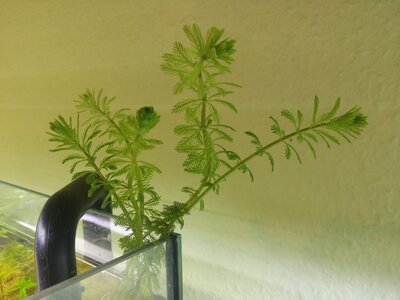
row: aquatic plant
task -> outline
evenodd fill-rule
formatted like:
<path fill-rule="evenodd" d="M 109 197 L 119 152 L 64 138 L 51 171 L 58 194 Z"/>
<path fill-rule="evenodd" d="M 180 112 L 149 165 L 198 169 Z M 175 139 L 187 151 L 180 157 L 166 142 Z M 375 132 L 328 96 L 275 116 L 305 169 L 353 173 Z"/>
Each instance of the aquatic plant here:
<path fill-rule="evenodd" d="M 8 233 L 4 230 L 0 230 L 1 243 L 0 248 L 0 260 L 1 264 L 0 273 L 0 299 L 23 299 L 25 298 L 36 290 L 36 274 L 34 268 L 34 260 L 33 251 L 23 244 L 19 242 L 11 240 L 6 234 Z"/>
<path fill-rule="evenodd" d="M 247 165 L 248 162 L 259 157 L 267 157 L 273 171 L 275 165 L 271 147 L 282 146 L 287 159 L 294 157 L 301 163 L 301 156 L 296 144 L 305 144 L 316 158 L 316 142 L 323 141 L 329 149 L 332 144 L 339 144 L 341 138 L 349 142 L 360 135 L 368 120 L 362 113 L 360 107 L 355 106 L 343 114 L 337 115 L 341 102 L 337 99 L 332 109 L 319 115 L 319 98 L 315 97 L 311 119 L 306 123 L 303 113 L 299 110 L 295 113 L 283 109 L 282 114 L 293 126 L 291 133 L 282 127 L 276 118 L 270 117 L 272 121 L 271 132 L 278 137 L 275 141 L 266 143 L 252 131 L 245 132 L 256 149 L 243 158 L 227 146 L 233 143 L 232 133 L 236 129 L 222 122 L 223 108 L 237 112 L 235 105 L 226 98 L 240 85 L 220 79 L 229 72 L 235 50 L 235 40 L 228 38 L 222 39 L 224 30 L 212 27 L 204 37 L 197 25 L 183 27 L 190 44 L 189 48 L 175 41 L 172 53 L 163 54 L 162 70 L 177 77 L 178 81 L 173 89 L 173 94 L 179 94 L 188 89 L 194 96 L 181 100 L 173 106 L 172 112 L 184 114 L 184 123 L 175 128 L 175 133 L 181 138 L 175 150 L 186 155 L 182 166 L 187 173 L 199 175 L 199 185 L 195 187 L 184 186 L 182 190 L 188 199 L 184 202 L 175 202 L 171 205 L 165 205 L 162 210 L 157 209 L 161 199 L 151 183 L 152 176 L 162 172 L 157 166 L 141 159 L 142 153 L 155 148 L 162 143 L 159 139 L 150 138 L 149 135 L 161 118 L 152 107 L 143 107 L 134 114 L 127 108 L 113 111 L 111 107 L 115 97 L 103 96 L 103 91 L 96 92 L 88 90 L 75 101 L 76 108 L 80 111 L 74 121 L 60 116 L 50 124 L 50 141 L 55 142 L 57 146 L 50 151 L 65 151 L 72 152 L 62 161 L 71 163 L 70 171 L 75 178 L 84 174 L 90 174 L 88 181 L 92 185 L 91 193 L 99 187 L 105 187 L 109 193 L 104 204 L 110 203 L 121 210 L 121 214 L 117 216 L 117 223 L 132 229 L 132 233 L 121 240 L 122 247 L 127 250 L 135 249 L 146 243 L 172 232 L 177 224 L 183 226 L 185 216 L 198 204 L 203 210 L 205 196 L 210 192 L 219 192 L 221 183 L 237 170 L 249 174 L 252 181 L 253 175 Z M 84 166 L 84 170 L 76 171 L 78 165 Z"/>
<path fill-rule="evenodd" d="M 342 139 L 349 142 L 359 136 L 367 124 L 367 118 L 362 112 L 360 107 L 356 106 L 339 115 L 340 99 L 336 100 L 332 109 L 320 114 L 318 97 L 314 98 L 312 111 L 307 120 L 302 111 L 282 110 L 281 116 L 291 124 L 291 129 L 284 128 L 276 117 L 270 117 L 271 122 L 270 131 L 277 139 L 267 142 L 251 130 L 245 132 L 254 146 L 254 151 L 242 156 L 232 149 L 234 126 L 223 121 L 223 114 L 226 110 L 237 112 L 236 105 L 228 98 L 239 85 L 225 80 L 224 76 L 231 72 L 230 67 L 234 60 L 235 40 L 223 37 L 225 30 L 212 27 L 204 35 L 196 24 L 183 28 L 190 45 L 174 42 L 171 53 L 164 54 L 161 70 L 177 78 L 172 94 L 179 95 L 185 91 L 190 96 L 177 102 L 172 108 L 172 114 L 183 114 L 183 122 L 173 130 L 180 138 L 175 150 L 185 156 L 183 167 L 184 171 L 199 177 L 198 186 L 182 186 L 185 200 L 160 207 L 161 197 L 152 184 L 152 177 L 162 172 L 156 165 L 142 159 L 144 153 L 155 148 L 163 142 L 150 136 L 161 118 L 152 106 L 141 107 L 135 114 L 128 107 L 114 111 L 112 107 L 115 97 L 103 96 L 103 90 L 86 90 L 74 103 L 79 112 L 74 119 L 60 116 L 50 123 L 50 141 L 55 143 L 54 151 L 70 152 L 61 163 L 70 163 L 70 171 L 74 178 L 87 174 L 91 188 L 89 195 L 102 186 L 109 192 L 103 205 L 111 203 L 114 208 L 119 208 L 120 212 L 115 223 L 130 229 L 130 234 L 119 241 L 125 251 L 134 250 L 172 232 L 176 226 L 183 226 L 185 216 L 197 206 L 203 211 L 205 204 L 205 198 L 210 192 L 219 193 L 223 182 L 237 171 L 248 174 L 252 182 L 254 178 L 248 164 L 251 160 L 266 158 L 274 171 L 275 163 L 273 148 L 282 147 L 284 157 L 288 159 L 295 158 L 301 163 L 301 147 L 307 147 L 316 158 L 318 141 L 330 148 L 332 144 L 340 144 Z"/>
<path fill-rule="evenodd" d="M 24 299 L 34 293 L 37 289 L 36 273 L 34 259 L 33 245 L 26 241 L 5 230 L 0 228 L 0 300 L 11 299 Z M 77 263 L 78 273 L 82 273 L 92 268 L 91 266 L 78 260 Z"/>

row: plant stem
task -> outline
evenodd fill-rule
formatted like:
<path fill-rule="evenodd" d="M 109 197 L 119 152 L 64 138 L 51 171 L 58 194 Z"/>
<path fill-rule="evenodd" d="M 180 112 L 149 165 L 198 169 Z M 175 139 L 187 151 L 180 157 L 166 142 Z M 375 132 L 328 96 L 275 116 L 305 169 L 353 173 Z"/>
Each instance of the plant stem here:
<path fill-rule="evenodd" d="M 322 123 L 317 125 L 307 127 L 284 136 L 268 144 L 262 148 L 256 151 L 249 155 L 227 171 L 217 179 L 213 183 L 209 185 L 204 189 L 204 184 L 201 184 L 194 194 L 185 202 L 183 211 L 188 212 L 208 193 L 211 189 L 225 179 L 231 174 L 238 169 L 265 151 L 276 145 L 297 135 L 297 134 L 305 132 L 328 124 L 326 123 Z M 177 217 L 170 222 L 171 228 L 176 221 Z"/>
<path fill-rule="evenodd" d="M 94 161 L 93 157 L 79 144 L 78 145 L 78 146 L 82 152 L 86 157 L 89 163 L 96 172 L 96 174 L 100 177 L 103 182 L 108 183 L 108 182 L 107 178 L 103 175 L 101 171 Z M 130 215 L 121 201 L 119 197 L 115 192 L 116 191 L 111 190 L 112 195 L 118 205 L 125 214 Z M 129 221 L 133 223 L 133 220 L 129 220 Z"/>
<path fill-rule="evenodd" d="M 201 90 L 201 94 L 198 96 L 200 96 L 202 101 L 201 116 L 201 128 L 204 147 L 207 143 L 207 139 L 210 139 L 209 134 L 207 130 L 206 117 L 206 113 L 208 97 L 202 75 L 202 71 L 199 72 L 198 79 L 200 84 Z M 203 179 L 200 181 L 205 182 L 209 180 L 211 171 L 210 161 L 208 161 L 207 166 L 207 168 L 203 174 Z M 204 59 L 200 58 L 200 63 L 202 67 L 203 65 L 203 60 Z M 202 183 L 201 187 L 204 186 Z"/>
<path fill-rule="evenodd" d="M 131 156 L 132 162 L 135 167 L 135 178 L 137 183 L 138 189 L 138 194 L 137 201 L 139 205 L 137 204 L 132 191 L 131 190 L 131 195 L 132 203 L 135 207 L 136 211 L 136 232 L 134 232 L 138 248 L 144 245 L 143 236 L 143 230 L 144 208 L 144 198 L 143 187 L 142 176 L 141 171 L 137 163 L 138 150 L 136 148 L 135 150 L 131 149 Z M 134 141 L 138 141 L 139 135 L 138 135 Z M 131 185 L 129 188 L 131 189 Z"/>
<path fill-rule="evenodd" d="M 143 228 L 144 202 L 143 185 L 141 175 L 141 171 L 137 164 L 138 150 L 133 148 L 131 143 L 125 136 L 121 129 L 116 122 L 103 111 L 98 106 L 98 109 L 101 114 L 109 123 L 113 127 L 118 130 L 118 131 L 123 137 L 125 143 L 128 148 L 131 155 L 131 159 L 132 163 L 135 167 L 135 177 L 138 187 L 139 192 L 138 197 L 139 206 L 132 192 L 132 185 L 134 177 L 133 174 L 129 173 L 128 180 L 128 188 L 131 192 L 129 197 L 132 204 L 136 212 L 136 216 L 132 221 L 136 230 L 133 233 L 136 239 L 137 244 L 139 249 L 143 245 Z M 124 212 L 128 217 L 129 215 L 125 208 Z M 138 134 L 135 139 L 136 143 L 139 138 Z"/>

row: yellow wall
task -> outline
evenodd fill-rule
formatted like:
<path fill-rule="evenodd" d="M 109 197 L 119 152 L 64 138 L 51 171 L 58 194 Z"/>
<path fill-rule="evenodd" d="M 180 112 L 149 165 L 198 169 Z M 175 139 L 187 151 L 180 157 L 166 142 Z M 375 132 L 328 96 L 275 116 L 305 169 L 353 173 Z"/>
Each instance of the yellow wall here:
<path fill-rule="evenodd" d="M 180 187 L 194 181 L 178 170 L 183 158 L 172 151 L 177 140 L 171 130 L 180 119 L 167 113 L 177 98 L 170 94 L 174 80 L 160 72 L 161 54 L 170 50 L 173 40 L 183 40 L 182 25 L 196 22 L 203 28 L 214 25 L 225 28 L 228 35 L 236 39 L 238 50 L 231 80 L 244 86 L 231 98 L 241 112 L 236 115 L 228 113 L 224 120 L 238 128 L 236 150 L 244 154 L 253 149 L 242 132 L 251 128 L 269 140 L 267 115 L 278 115 L 282 107 L 310 112 L 314 95 L 319 95 L 326 110 L 339 95 L 345 110 L 359 103 L 369 117 L 369 126 L 363 136 L 354 143 L 329 150 L 320 145 L 316 161 L 304 150 L 304 165 L 278 158 L 276 171 L 271 173 L 266 161 L 251 163 L 257 181 L 252 184 L 239 174 L 222 186 L 221 197 L 209 196 L 204 213 L 195 212 L 187 218 L 183 231 L 185 299 L 396 299 L 400 293 L 400 218 L 399 185 L 400 71 L 400 1 L 353 1 L 105 1 L 0 1 L 0 179 L 50 194 L 69 182 L 68 169 L 60 165 L 61 156 L 50 153 L 46 134 L 48 123 L 59 114 L 66 115 L 73 113 L 73 99 L 87 88 L 104 88 L 105 94 L 117 96 L 119 105 L 136 109 L 144 105 L 154 105 L 163 118 L 155 135 L 166 143 L 149 158 L 160 165 L 164 173 L 155 181 L 166 202 L 181 199 Z"/>

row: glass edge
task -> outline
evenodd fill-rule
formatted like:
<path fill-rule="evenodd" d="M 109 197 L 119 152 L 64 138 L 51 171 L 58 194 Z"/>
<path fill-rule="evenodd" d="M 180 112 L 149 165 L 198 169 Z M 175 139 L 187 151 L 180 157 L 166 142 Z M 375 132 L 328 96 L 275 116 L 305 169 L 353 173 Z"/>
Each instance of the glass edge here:
<path fill-rule="evenodd" d="M 0 180 L 0 183 L 14 187 L 25 191 L 49 198 L 52 196 L 44 193 L 43 193 L 27 188 L 2 180 Z M 103 216 L 115 218 L 115 215 L 102 211 L 94 209 L 89 209 L 89 211 L 92 211 L 100 215 L 104 215 Z"/>
<path fill-rule="evenodd" d="M 26 228 L 16 223 L 11 219 L 0 219 L 0 227 L 2 227 L 13 234 L 25 240 L 33 245 L 34 241 L 34 233 L 33 235 L 27 232 L 29 231 L 24 229 Z"/>
<path fill-rule="evenodd" d="M 41 196 L 49 197 L 51 196 L 44 193 L 39 192 L 31 189 L 20 186 L 16 184 L 11 183 L 3 180 L 0 180 L 0 183 L 6 184 L 7 185 L 12 186 L 25 191 L 40 195 Z"/>
<path fill-rule="evenodd" d="M 167 279 L 167 300 L 182 300 L 183 298 L 182 258 L 182 244 L 181 235 L 177 233 L 173 233 L 168 236 L 166 244 L 166 251 Z"/>

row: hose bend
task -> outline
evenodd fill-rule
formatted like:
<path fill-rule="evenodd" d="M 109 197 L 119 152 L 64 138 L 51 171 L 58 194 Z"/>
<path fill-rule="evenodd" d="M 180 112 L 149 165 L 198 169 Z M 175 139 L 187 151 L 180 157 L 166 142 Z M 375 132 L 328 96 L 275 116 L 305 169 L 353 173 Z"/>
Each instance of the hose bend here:
<path fill-rule="evenodd" d="M 104 200 L 107 194 L 105 189 L 99 188 L 89 199 L 88 194 L 90 187 L 86 182 L 87 175 L 78 178 L 51 196 L 43 207 L 37 224 L 35 238 L 35 258 L 38 286 L 40 291 L 65 280 L 75 276 L 77 273 L 75 247 L 75 239 L 78 222 L 88 209 Z"/>

